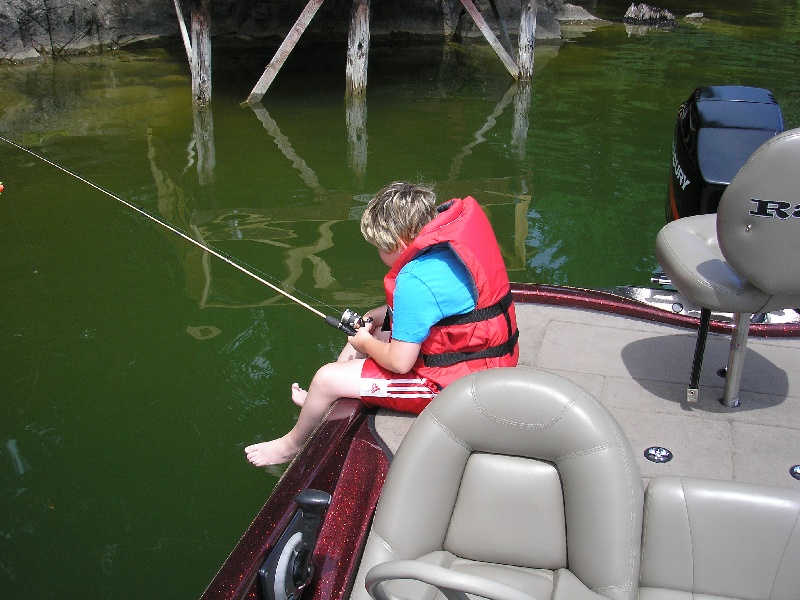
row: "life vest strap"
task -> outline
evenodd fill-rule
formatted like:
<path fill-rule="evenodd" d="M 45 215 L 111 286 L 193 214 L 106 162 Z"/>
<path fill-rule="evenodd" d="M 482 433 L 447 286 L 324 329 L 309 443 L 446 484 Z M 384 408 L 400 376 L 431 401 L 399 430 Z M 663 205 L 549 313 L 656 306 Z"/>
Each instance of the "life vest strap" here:
<path fill-rule="evenodd" d="M 427 367 L 445 367 L 471 360 L 502 357 L 513 353 L 517 343 L 519 335 L 518 329 L 513 331 L 509 311 L 513 301 L 510 287 L 508 293 L 497 302 L 487 307 L 476 309 L 468 313 L 447 317 L 439 321 L 435 326 L 449 326 L 466 324 L 489 320 L 499 316 L 504 316 L 508 327 L 509 338 L 504 342 L 495 346 L 472 352 L 462 352 L 458 351 L 435 354 L 422 354 L 423 364 Z"/>
<path fill-rule="evenodd" d="M 509 313 L 508 312 L 513 300 L 513 296 L 510 288 L 508 293 L 500 300 L 494 304 L 480 309 L 477 308 L 470 312 L 457 315 L 453 315 L 445 318 L 436 323 L 434 326 L 449 326 L 466 324 L 489 320 L 498 316 Z"/>
<path fill-rule="evenodd" d="M 507 341 L 498 345 L 474 352 L 451 352 L 433 355 L 427 354 L 422 355 L 424 365 L 427 367 L 447 367 L 459 363 L 477 359 L 494 358 L 513 353 L 517 343 L 519 335 L 519 330 L 516 330 Z"/>

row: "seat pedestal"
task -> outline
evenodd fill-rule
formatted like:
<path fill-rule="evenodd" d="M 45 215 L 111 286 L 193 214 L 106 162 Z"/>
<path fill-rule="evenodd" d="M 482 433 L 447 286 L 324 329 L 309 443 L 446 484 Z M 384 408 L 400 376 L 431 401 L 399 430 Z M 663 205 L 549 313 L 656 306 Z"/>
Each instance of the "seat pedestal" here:
<path fill-rule="evenodd" d="M 734 318 L 734 329 L 732 334 L 727 369 L 724 393 L 721 401 L 724 406 L 733 408 L 739 406 L 739 393 L 750 322 L 751 313 L 737 313 Z"/>
<path fill-rule="evenodd" d="M 734 328 L 732 333 L 726 373 L 726 380 L 723 396 L 719 401 L 726 407 L 732 408 L 740 406 L 739 392 L 749 329 L 752 313 L 737 313 L 734 317 Z M 689 385 L 687 389 L 687 402 L 696 403 L 699 399 L 699 383 L 710 320 L 711 310 L 706 308 L 702 308 Z"/>

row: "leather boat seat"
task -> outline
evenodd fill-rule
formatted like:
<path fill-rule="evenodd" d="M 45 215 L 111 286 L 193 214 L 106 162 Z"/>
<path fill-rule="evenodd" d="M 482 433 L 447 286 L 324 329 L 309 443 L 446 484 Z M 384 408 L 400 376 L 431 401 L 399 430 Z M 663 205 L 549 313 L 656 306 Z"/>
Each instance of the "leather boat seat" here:
<path fill-rule="evenodd" d="M 737 406 L 747 335 L 752 314 L 800 307 L 800 170 L 800 129 L 793 129 L 772 138 L 759 147 L 740 170 L 723 193 L 717 213 L 693 216 L 675 220 L 660 230 L 656 242 L 656 256 L 662 268 L 680 293 L 703 310 L 688 395 L 689 402 L 696 399 L 709 316 L 712 310 L 735 313 L 735 325 L 729 356 L 723 403 L 727 406 Z"/>
<path fill-rule="evenodd" d="M 672 476 L 660 476 L 651 480 L 646 493 L 639 600 L 690 600 L 699 598 L 765 600 L 797 598 L 800 587 L 800 491 L 735 482 Z"/>
<path fill-rule="evenodd" d="M 431 582 L 446 590 L 458 589 L 471 594 L 460 598 L 486 597 L 506 600 L 595 599 L 633 600 L 637 598 L 643 494 L 641 474 L 625 434 L 610 413 L 591 395 L 563 378 L 528 367 L 490 369 L 461 379 L 447 387 L 420 415 L 401 444 L 389 470 L 353 589 L 352 599 L 369 599 L 365 586 L 369 586 L 374 598 L 444 599 L 440 590 L 416 580 Z"/>

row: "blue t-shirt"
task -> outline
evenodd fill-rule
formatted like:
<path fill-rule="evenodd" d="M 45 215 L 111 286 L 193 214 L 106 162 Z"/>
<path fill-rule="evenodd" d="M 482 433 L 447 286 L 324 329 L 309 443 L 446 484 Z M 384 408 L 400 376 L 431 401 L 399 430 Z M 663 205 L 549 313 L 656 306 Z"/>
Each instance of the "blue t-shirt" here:
<path fill-rule="evenodd" d="M 394 298 L 392 329 L 392 337 L 397 340 L 412 343 L 421 343 L 428 337 L 431 327 L 443 318 L 472 311 L 476 306 L 476 298 L 471 277 L 466 267 L 448 247 L 435 247 L 416 257 L 402 268 L 397 276 Z"/>

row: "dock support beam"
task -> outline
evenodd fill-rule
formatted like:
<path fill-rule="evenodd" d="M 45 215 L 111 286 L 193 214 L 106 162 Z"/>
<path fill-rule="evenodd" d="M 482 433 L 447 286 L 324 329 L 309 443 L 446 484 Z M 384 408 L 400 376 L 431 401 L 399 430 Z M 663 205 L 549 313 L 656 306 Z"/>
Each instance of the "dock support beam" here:
<path fill-rule="evenodd" d="M 517 63 L 519 70 L 519 79 L 522 81 L 528 81 L 533 77 L 534 63 L 534 52 L 536 28 L 537 8 L 537 0 L 523 0 L 521 17 L 519 31 L 518 56 Z"/>
<path fill-rule="evenodd" d="M 513 52 L 513 45 L 510 38 L 504 21 L 497 6 L 496 0 L 489 0 L 489 4 L 496 21 L 497 21 L 501 36 L 501 44 L 510 56 Z"/>
<path fill-rule="evenodd" d="M 246 103 L 251 105 L 260 102 L 273 80 L 317 12 L 324 0 L 310 0 L 291 29 L 247 98 Z"/>
<path fill-rule="evenodd" d="M 462 5 L 470 15 L 509 72 L 515 80 L 519 78 L 519 69 L 516 64 L 503 47 L 474 4 L 471 0 L 460 0 Z"/>
<path fill-rule="evenodd" d="M 368 58 L 370 39 L 369 19 L 370 5 L 370 0 L 353 0 L 349 32 L 346 71 L 347 95 L 360 95 L 366 93 L 367 79 Z"/>
<path fill-rule="evenodd" d="M 191 67 L 191 60 L 192 52 L 191 43 L 188 32 L 180 5 L 179 0 L 174 0 L 174 4 L 179 25 L 185 50 L 190 67 Z"/>
<path fill-rule="evenodd" d="M 518 63 L 513 60 L 508 49 L 503 45 L 486 22 L 472 0 L 460 0 L 461 5 L 471 17 L 514 79 L 526 81 L 531 79 L 533 71 L 533 55 L 536 27 L 537 0 L 522 0 L 522 11 L 519 36 Z M 366 90 L 370 33 L 369 26 L 370 0 L 353 0 L 349 34 L 346 73 L 347 96 L 363 95 Z M 250 105 L 260 102 L 282 66 L 308 26 L 324 0 L 308 0 L 307 4 L 252 90 L 246 101 Z M 490 0 L 490 4 L 508 47 L 510 40 L 494 0 Z M 190 45 L 181 17 L 181 30 L 188 53 Z M 208 0 L 192 0 L 193 4 L 205 7 Z M 179 0 L 173 0 L 180 16 Z M 209 70 L 210 74 L 210 47 L 209 43 Z"/>

